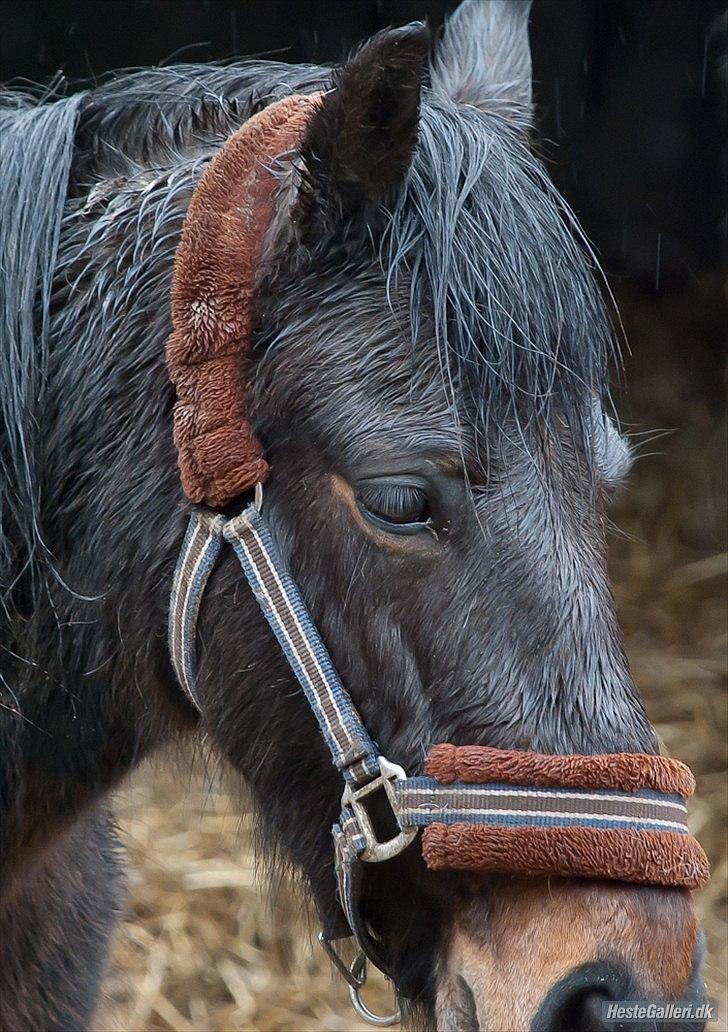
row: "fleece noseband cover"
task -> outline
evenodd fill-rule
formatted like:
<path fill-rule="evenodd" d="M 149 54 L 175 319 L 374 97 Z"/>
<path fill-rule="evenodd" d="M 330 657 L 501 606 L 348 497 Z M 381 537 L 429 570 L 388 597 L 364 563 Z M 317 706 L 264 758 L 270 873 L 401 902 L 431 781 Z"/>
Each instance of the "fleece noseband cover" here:
<path fill-rule="evenodd" d="M 690 768 L 674 759 L 648 754 L 552 755 L 471 746 L 435 745 L 428 756 L 425 772 L 439 784 L 452 786 L 458 803 L 447 816 L 447 823 L 433 823 L 424 829 L 422 851 L 430 870 L 454 869 L 528 875 L 557 875 L 663 886 L 700 887 L 709 880 L 709 865 L 703 849 L 687 829 L 687 801 L 696 786 Z M 478 813 L 467 813 L 468 792 L 478 800 Z M 474 787 L 488 785 L 491 792 L 475 794 Z"/>
<path fill-rule="evenodd" d="M 193 514 L 175 575 L 170 616 L 170 648 L 175 669 L 193 704 L 199 708 L 194 685 L 195 625 L 204 587 L 224 538 L 233 544 L 252 588 L 318 718 L 333 757 L 346 779 L 350 796 L 334 834 L 347 860 L 337 867 L 342 901 L 346 903 L 351 865 L 368 858 L 362 808 L 355 802 L 377 784 L 385 787 L 400 831 L 398 852 L 423 828 L 422 852 L 428 868 L 582 877 L 667 886 L 698 887 L 709 879 L 704 851 L 687 830 L 686 801 L 695 789 L 691 772 L 682 763 L 657 756 L 622 754 L 595 756 L 549 755 L 472 746 L 436 745 L 428 756 L 424 777 L 410 778 L 379 755 L 334 668 L 295 585 L 282 566 L 262 515 L 254 505 L 231 521 L 198 508 Z M 273 167 L 279 156 L 295 150 L 322 94 L 288 96 L 252 117 L 226 141 L 204 172 L 191 200 L 175 262 L 172 290 L 173 331 L 167 345 L 168 370 L 177 392 L 173 429 L 184 492 L 191 501 L 219 509 L 266 479 L 268 468 L 250 426 L 246 408 L 247 364 L 251 342 L 251 309 L 256 278 L 274 211 L 277 183 Z"/>

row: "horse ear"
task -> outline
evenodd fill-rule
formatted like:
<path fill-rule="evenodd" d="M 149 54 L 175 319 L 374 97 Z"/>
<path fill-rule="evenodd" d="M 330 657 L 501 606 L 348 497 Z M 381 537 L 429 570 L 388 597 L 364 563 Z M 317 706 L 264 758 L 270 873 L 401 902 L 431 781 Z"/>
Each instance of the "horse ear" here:
<path fill-rule="evenodd" d="M 499 114 L 522 130 L 529 129 L 532 112 L 532 72 L 528 33 L 528 22 L 531 0 L 465 0 L 447 21 L 433 57 L 431 72 L 432 91 L 461 104 L 470 105 Z"/>
<path fill-rule="evenodd" d="M 382 32 L 368 41 L 339 71 L 333 90 L 326 94 L 309 122 L 300 146 L 302 180 L 295 212 L 299 233 L 305 237 L 322 224 L 331 226 L 348 217 L 374 210 L 402 180 L 408 169 L 417 137 L 422 79 L 429 46 L 429 32 L 421 22 Z"/>

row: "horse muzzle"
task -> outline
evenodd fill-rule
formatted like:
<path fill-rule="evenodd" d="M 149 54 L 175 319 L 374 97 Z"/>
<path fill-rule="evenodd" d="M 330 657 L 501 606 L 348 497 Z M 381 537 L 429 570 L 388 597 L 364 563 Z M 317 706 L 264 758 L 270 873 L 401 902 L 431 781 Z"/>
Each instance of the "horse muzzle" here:
<path fill-rule="evenodd" d="M 436 1000 L 436 1028 L 453 1032 L 493 1032 L 504 1029 L 540 1032 L 668 1032 L 704 1029 L 708 1012 L 700 973 L 703 945 L 689 893 L 678 889 L 655 889 L 612 882 L 595 882 L 573 879 L 502 876 L 471 876 L 472 895 L 456 911 L 438 949 Z"/>

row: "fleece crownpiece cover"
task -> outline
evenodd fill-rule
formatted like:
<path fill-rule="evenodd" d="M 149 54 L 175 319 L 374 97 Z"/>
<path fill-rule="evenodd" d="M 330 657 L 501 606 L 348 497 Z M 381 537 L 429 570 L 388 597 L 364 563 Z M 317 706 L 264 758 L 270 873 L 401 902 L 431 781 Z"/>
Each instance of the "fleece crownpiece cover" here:
<path fill-rule="evenodd" d="M 664 886 L 700 887 L 709 880 L 709 865 L 703 849 L 687 829 L 687 799 L 694 793 L 694 778 L 687 765 L 661 756 L 624 753 L 592 756 L 549 755 L 476 746 L 438 745 L 431 749 L 424 772 L 440 784 L 452 788 L 453 808 L 443 807 L 443 823 L 433 823 L 424 829 L 422 850 L 429 869 L 452 869 L 536 875 L 558 875 Z"/>
<path fill-rule="evenodd" d="M 250 118 L 222 145 L 201 177 L 190 203 L 176 255 L 171 293 L 173 330 L 167 345 L 167 366 L 178 395 L 174 413 L 174 433 L 183 488 L 190 500 L 219 508 L 267 477 L 267 466 L 249 423 L 246 408 L 246 362 L 251 342 L 251 308 L 257 270 L 274 209 L 277 180 L 271 168 L 278 157 L 295 149 L 321 94 L 286 96 Z"/>

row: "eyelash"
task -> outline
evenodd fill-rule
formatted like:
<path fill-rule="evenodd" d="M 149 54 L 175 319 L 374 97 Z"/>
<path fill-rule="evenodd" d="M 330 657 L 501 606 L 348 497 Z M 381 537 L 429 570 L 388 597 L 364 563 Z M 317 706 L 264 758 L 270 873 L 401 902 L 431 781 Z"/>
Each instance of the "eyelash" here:
<path fill-rule="evenodd" d="M 397 533 L 416 533 L 430 524 L 430 516 L 426 492 L 422 487 L 409 483 L 384 483 L 372 481 L 359 486 L 357 498 L 361 510 L 368 520 L 385 530 Z"/>

